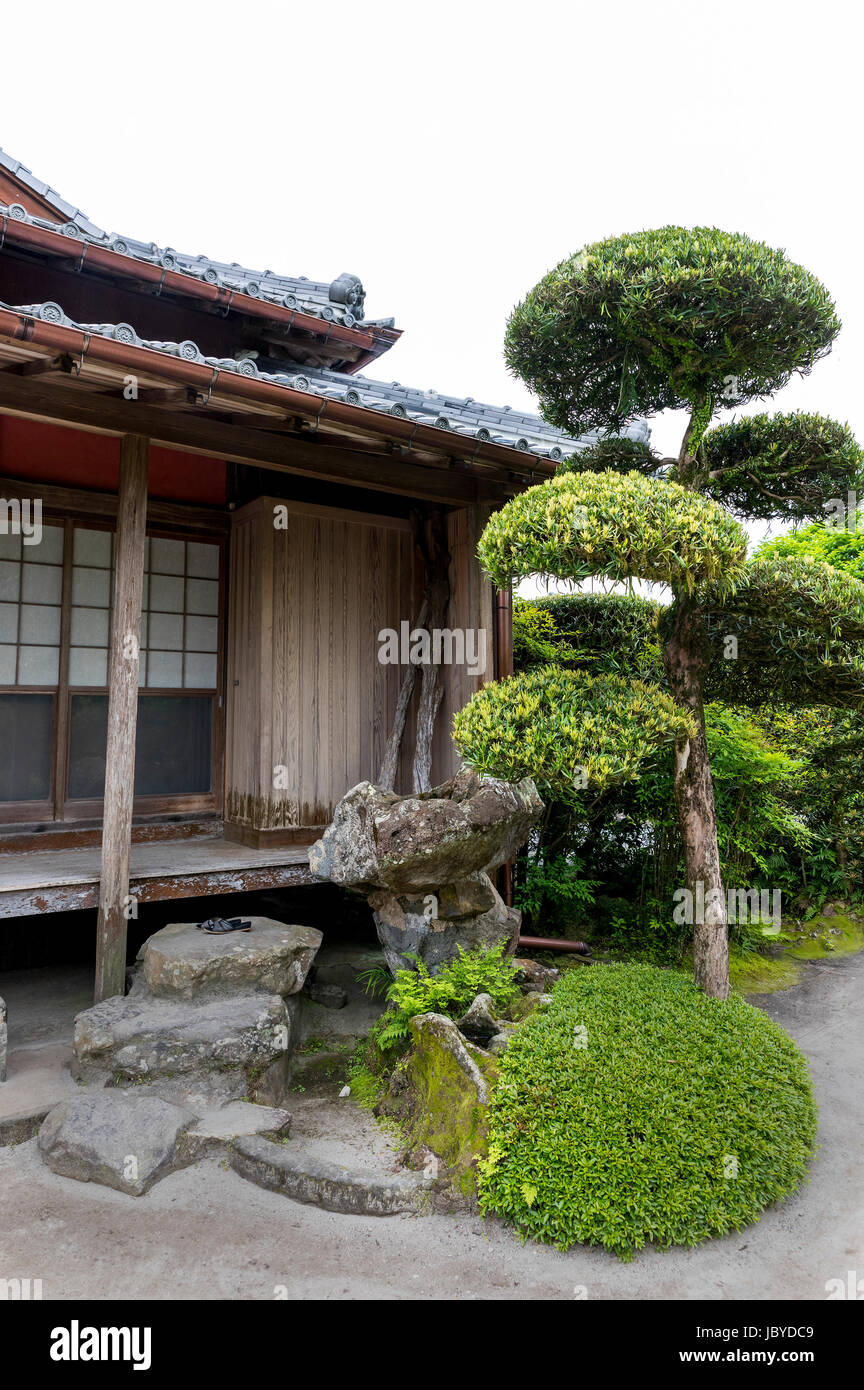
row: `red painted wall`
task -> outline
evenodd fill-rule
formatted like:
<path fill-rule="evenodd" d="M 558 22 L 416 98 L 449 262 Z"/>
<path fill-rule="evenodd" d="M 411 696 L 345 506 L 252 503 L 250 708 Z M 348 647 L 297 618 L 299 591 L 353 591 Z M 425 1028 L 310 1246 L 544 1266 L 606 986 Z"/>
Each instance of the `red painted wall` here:
<path fill-rule="evenodd" d="M 118 488 L 120 438 L 0 414 L 0 475 L 107 492 L 116 492 Z M 149 495 L 162 500 L 190 502 L 221 507 L 226 501 L 227 466 L 225 462 L 211 456 L 187 453 L 154 445 L 150 449 Z"/>

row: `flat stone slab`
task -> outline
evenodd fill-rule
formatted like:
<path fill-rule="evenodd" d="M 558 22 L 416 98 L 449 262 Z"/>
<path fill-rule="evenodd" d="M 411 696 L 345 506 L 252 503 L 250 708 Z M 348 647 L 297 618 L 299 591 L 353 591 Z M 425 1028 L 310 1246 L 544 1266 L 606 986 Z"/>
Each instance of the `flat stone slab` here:
<path fill-rule="evenodd" d="M 54 1173 L 83 1182 L 93 1181 L 133 1196 L 142 1196 L 159 1178 L 191 1161 L 189 1152 L 182 1144 L 182 1136 L 198 1119 L 193 1111 L 156 1098 L 121 1090 L 105 1090 L 80 1094 L 56 1106 L 43 1121 L 37 1141 L 42 1159 Z"/>
<path fill-rule="evenodd" d="M 249 1136 L 260 1135 L 283 1139 L 290 1135 L 291 1117 L 289 1112 L 279 1107 L 271 1107 L 240 1101 L 235 1101 L 216 1107 L 207 1109 L 200 1117 L 197 1124 L 186 1133 L 183 1140 L 196 1160 L 218 1149 L 228 1148 L 240 1138 Z"/>
<path fill-rule="evenodd" d="M 323 937 L 321 932 L 312 927 L 282 923 L 266 917 L 252 916 L 250 931 L 213 935 L 198 929 L 196 923 L 172 923 L 149 938 L 138 953 L 143 978 L 152 993 L 158 997 L 190 999 L 194 997 L 235 992 L 292 995 L 302 989 Z"/>
<path fill-rule="evenodd" d="M 385 1216 L 422 1209 L 423 1196 L 431 1184 L 424 1176 L 411 1173 L 379 1176 L 347 1168 L 315 1158 L 307 1152 L 293 1153 L 290 1145 L 279 1144 L 260 1137 L 239 1138 L 231 1149 L 231 1166 L 240 1176 L 257 1185 L 304 1203 L 316 1205 L 330 1211 L 359 1215 Z"/>
<path fill-rule="evenodd" d="M 77 1015 L 74 1024 L 74 1050 L 80 1068 L 97 1068 L 133 1081 L 217 1068 L 265 1068 L 290 1053 L 291 1021 L 283 999 L 277 995 L 246 994 L 192 1000 L 156 998 L 142 991 L 108 999 Z"/>

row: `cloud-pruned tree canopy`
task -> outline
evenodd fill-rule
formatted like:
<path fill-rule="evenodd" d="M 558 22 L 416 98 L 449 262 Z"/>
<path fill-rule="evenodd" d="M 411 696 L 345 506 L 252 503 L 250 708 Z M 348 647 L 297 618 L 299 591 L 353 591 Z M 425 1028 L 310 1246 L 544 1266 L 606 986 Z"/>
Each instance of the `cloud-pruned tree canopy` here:
<path fill-rule="evenodd" d="M 618 582 L 633 578 L 667 584 L 677 592 L 691 592 L 699 585 L 710 580 L 721 593 L 731 586 L 746 557 L 746 535 L 740 525 L 719 505 L 676 484 L 631 473 L 621 474 L 610 470 L 602 473 L 564 473 L 515 497 L 490 519 L 477 550 L 485 570 L 499 586 L 536 573 L 574 582 L 597 575 Z"/>
<path fill-rule="evenodd" d="M 592 428 L 619 429 L 642 415 L 718 399 L 731 406 L 774 394 L 796 373 L 807 373 L 828 351 L 840 327 L 829 292 L 811 273 L 766 244 L 715 228 L 670 226 L 595 242 L 561 262 L 516 306 L 506 330 L 505 353 L 508 366 L 539 398 L 544 417 L 559 428 L 578 434 Z"/>
<path fill-rule="evenodd" d="M 766 555 L 754 559 L 745 567 L 736 581 L 734 593 L 730 595 L 718 586 L 709 586 L 704 597 L 704 609 L 711 614 L 731 613 L 759 618 L 762 623 L 774 622 L 786 629 L 799 629 L 820 636 L 854 642 L 864 640 L 864 584 L 853 576 L 825 562 L 802 556 L 780 556 Z"/>
<path fill-rule="evenodd" d="M 709 430 L 704 437 L 704 491 L 742 518 L 808 520 L 826 517 L 826 506 L 833 497 L 845 502 L 847 491 L 861 486 L 864 456 L 848 426 L 817 414 L 795 413 L 745 417 Z"/>
<path fill-rule="evenodd" d="M 549 666 L 533 669 L 483 687 L 454 718 L 454 740 L 466 762 L 482 773 L 513 782 L 530 775 L 542 793 L 570 796 L 579 788 L 599 792 L 611 784 L 634 780 L 660 747 L 690 736 L 696 728 L 691 716 L 655 685 L 611 675 L 593 677 L 584 672 Z"/>

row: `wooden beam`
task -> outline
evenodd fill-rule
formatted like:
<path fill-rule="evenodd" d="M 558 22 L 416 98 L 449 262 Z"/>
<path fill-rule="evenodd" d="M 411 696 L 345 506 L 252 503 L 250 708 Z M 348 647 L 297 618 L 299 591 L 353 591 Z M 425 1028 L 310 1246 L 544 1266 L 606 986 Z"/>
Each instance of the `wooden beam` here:
<path fill-rule="evenodd" d="M 22 377 L 36 376 L 56 372 L 70 373 L 72 360 L 66 353 L 58 357 L 52 358 L 40 357 L 12 363 L 1 368 L 3 375 Z"/>
<path fill-rule="evenodd" d="M 45 511 L 74 518 L 85 517 L 92 519 L 96 517 L 117 518 L 118 499 L 116 494 L 99 492 L 0 475 L 0 496 L 36 499 L 41 499 Z M 182 529 L 190 528 L 220 536 L 227 535 L 230 530 L 230 516 L 228 512 L 214 507 L 184 503 L 162 502 L 151 497 L 148 501 L 148 520 L 151 525 Z"/>
<path fill-rule="evenodd" d="M 247 426 L 231 425 L 207 418 L 207 407 L 172 412 L 160 407 L 82 390 L 79 386 L 57 385 L 43 380 L 29 381 L 0 375 L 0 406 L 39 418 L 91 427 L 112 434 L 140 433 L 156 441 L 210 454 L 229 461 L 257 464 L 277 471 L 314 476 L 319 479 L 453 505 L 505 501 L 513 490 L 442 465 L 440 457 L 432 466 L 398 460 L 389 455 L 372 456 L 355 453 L 348 439 L 343 448 L 309 439 L 303 441 L 265 434 Z"/>
<path fill-rule="evenodd" d="M 110 654 L 108 724 L 94 1001 L 125 993 L 126 931 L 129 889 L 129 861 L 133 804 L 139 667 L 139 652 L 145 548 L 149 439 L 129 434 L 122 439 L 119 479 L 117 551 Z"/>

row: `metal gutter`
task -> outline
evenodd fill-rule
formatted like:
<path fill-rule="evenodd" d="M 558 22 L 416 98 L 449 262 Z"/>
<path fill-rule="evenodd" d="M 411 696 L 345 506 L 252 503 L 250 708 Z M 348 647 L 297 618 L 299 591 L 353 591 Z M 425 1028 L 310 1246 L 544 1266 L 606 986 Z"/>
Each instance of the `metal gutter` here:
<path fill-rule="evenodd" d="M 537 473 L 541 479 L 553 476 L 557 468 L 552 461 L 495 443 L 474 440 L 470 449 L 455 448 L 459 437 L 430 425 L 324 397 L 185 359 L 149 348 L 133 345 L 65 325 L 55 324 L 9 309 L 0 309 L 0 336 L 78 358 L 79 368 L 89 359 L 166 378 L 199 391 L 209 399 L 214 391 L 258 404 L 275 407 L 315 422 L 315 431 L 325 421 L 403 445 L 409 451 L 415 446 L 459 460 L 495 463 L 506 466 L 514 475 L 530 478 Z"/>
<path fill-rule="evenodd" d="M 293 326 L 318 336 L 352 345 L 368 355 L 377 344 L 386 343 L 388 349 L 401 335 L 401 330 L 389 329 L 376 335 L 368 330 L 351 328 L 304 312 L 261 300 L 225 286 L 214 285 L 189 275 L 123 254 L 117 251 L 29 224 L 0 213 L 0 248 L 7 242 L 72 263 L 77 273 L 85 267 L 155 287 L 154 293 L 158 295 L 165 291 L 199 300 L 227 315 L 232 310 L 247 316 L 262 319 L 288 327 Z M 359 365 L 371 360 L 365 355 Z"/>

